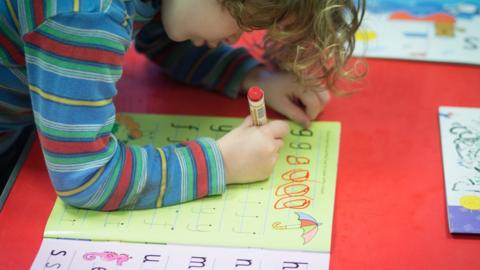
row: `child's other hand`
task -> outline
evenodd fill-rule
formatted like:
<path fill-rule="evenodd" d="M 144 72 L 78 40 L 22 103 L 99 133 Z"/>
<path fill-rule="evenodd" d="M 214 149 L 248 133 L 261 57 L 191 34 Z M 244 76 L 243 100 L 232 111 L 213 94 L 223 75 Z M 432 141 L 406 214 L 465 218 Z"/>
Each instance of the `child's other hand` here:
<path fill-rule="evenodd" d="M 272 71 L 265 67 L 261 66 L 253 69 L 248 73 L 243 83 L 244 90 L 252 86 L 257 85 L 263 89 L 265 94 L 265 101 L 268 106 L 306 128 L 310 126 L 311 120 L 314 120 L 323 110 L 330 98 L 328 91 L 321 89 L 307 89 L 296 81 L 294 75 L 280 71 Z"/>
<path fill-rule="evenodd" d="M 252 120 L 249 115 L 240 126 L 234 129 L 218 140 L 217 142 L 223 157 L 225 166 L 226 184 L 243 183 L 247 183 L 260 180 L 264 180 L 270 176 L 278 157 L 278 153 L 283 145 L 283 137 L 289 132 L 288 124 L 284 121 L 277 120 L 271 121 L 264 125 L 259 127 L 252 126 Z"/>

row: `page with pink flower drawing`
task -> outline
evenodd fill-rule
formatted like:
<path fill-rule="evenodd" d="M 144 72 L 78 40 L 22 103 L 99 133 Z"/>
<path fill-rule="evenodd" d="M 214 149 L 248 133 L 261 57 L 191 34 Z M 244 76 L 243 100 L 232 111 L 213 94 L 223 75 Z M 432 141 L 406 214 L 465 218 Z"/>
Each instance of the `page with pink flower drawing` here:
<path fill-rule="evenodd" d="M 146 270 L 170 270 L 187 269 L 210 270 L 226 270 L 230 269 L 247 270 L 261 270 L 282 269 L 309 270 L 313 269 L 326 270 L 329 266 L 329 253 L 288 251 L 247 248 L 229 248 L 202 246 L 172 245 L 129 243 L 87 241 L 56 239 L 45 238 L 35 260 L 30 269 L 51 269 L 68 270 L 83 269 L 106 270 L 114 269 L 119 270 L 125 269 Z"/>

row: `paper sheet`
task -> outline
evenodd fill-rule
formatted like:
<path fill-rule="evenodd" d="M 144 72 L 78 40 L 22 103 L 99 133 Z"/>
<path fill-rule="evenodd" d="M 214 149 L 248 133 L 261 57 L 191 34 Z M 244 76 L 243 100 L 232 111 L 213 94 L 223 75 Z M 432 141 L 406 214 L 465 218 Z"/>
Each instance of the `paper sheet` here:
<path fill-rule="evenodd" d="M 360 31 L 356 34 L 356 46 L 354 54 L 359 56 L 415 60 L 463 63 L 480 65 L 480 0 L 444 0 L 440 1 L 422 0 L 407 1 L 403 0 L 368 0 L 367 9 Z"/>
<path fill-rule="evenodd" d="M 44 239 L 36 258 L 30 269 L 52 269 L 67 270 L 84 269 L 107 270 L 113 269 L 162 270 L 194 269 L 207 270 L 266 270 L 277 269 L 316 270 L 327 270 L 329 263 L 329 254 L 313 252 L 292 252 L 256 249 L 238 248 L 218 248 L 202 246 L 191 246 L 129 243 L 81 241 L 55 239 Z"/>
<path fill-rule="evenodd" d="M 444 107 L 440 107 L 439 112 L 441 138 L 445 185 L 449 225 L 450 232 L 455 233 L 473 233 L 480 234 L 480 108 Z"/>

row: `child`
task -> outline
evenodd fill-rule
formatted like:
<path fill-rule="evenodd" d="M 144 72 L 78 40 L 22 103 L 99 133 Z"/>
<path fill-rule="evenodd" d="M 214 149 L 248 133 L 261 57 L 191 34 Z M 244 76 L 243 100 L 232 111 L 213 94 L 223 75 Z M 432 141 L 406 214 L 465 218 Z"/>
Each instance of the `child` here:
<path fill-rule="evenodd" d="M 69 204 L 77 207 L 100 210 L 133 209 L 160 207 L 222 193 L 227 183 L 246 183 L 267 178 L 271 173 L 288 128 L 284 121 L 272 121 L 261 127 L 252 127 L 250 118 L 217 141 L 205 137 L 179 144 L 163 146 L 128 146 L 118 142 L 111 132 L 115 119 L 115 110 L 112 99 L 116 92 L 115 83 L 121 78 L 123 58 L 133 36 L 138 50 L 157 63 L 173 78 L 235 97 L 253 84 L 264 88 L 267 105 L 307 127 L 323 108 L 329 97 L 327 91 L 320 91 L 324 86 L 333 90 L 336 78 L 350 76 L 343 66 L 352 53 L 354 43 L 353 36 L 359 25 L 364 6 L 363 0 L 357 7 L 349 0 L 307 0 L 297 1 L 275 0 L 117 0 L 105 1 L 83 0 L 6 0 L 0 2 L 0 103 L 2 114 L 0 125 L 4 138 L 34 121 L 52 182 L 59 197 Z M 266 57 L 271 67 L 258 63 L 243 49 L 233 49 L 222 42 L 234 43 L 243 31 L 267 29 L 265 40 Z M 2 140 L 5 149 L 9 140 Z"/>

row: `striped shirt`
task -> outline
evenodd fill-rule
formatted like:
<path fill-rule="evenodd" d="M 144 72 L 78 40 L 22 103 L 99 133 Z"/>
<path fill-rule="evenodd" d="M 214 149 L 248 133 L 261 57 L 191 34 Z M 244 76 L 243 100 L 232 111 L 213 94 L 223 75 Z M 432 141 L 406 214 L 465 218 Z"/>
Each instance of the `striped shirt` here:
<path fill-rule="evenodd" d="M 220 194 L 225 190 L 224 167 L 221 154 L 214 140 L 210 138 L 200 138 L 182 143 L 163 146 L 148 145 L 143 147 L 120 143 L 111 132 L 115 122 L 115 108 L 112 100 L 117 91 L 115 84 L 121 77 L 125 53 L 130 45 L 132 37 L 136 37 L 136 49 L 157 63 L 167 73 L 176 79 L 233 97 L 237 95 L 246 72 L 258 64 L 245 49 L 236 49 L 223 45 L 215 49 L 194 46 L 189 42 L 173 42 L 166 36 L 158 16 L 160 5 L 155 1 L 144 3 L 139 0 L 0 0 L 0 153 L 14 140 L 18 130 L 35 123 L 52 184 L 60 198 L 69 204 L 81 208 L 102 210 L 154 208 L 184 202 L 211 195 Z"/>

